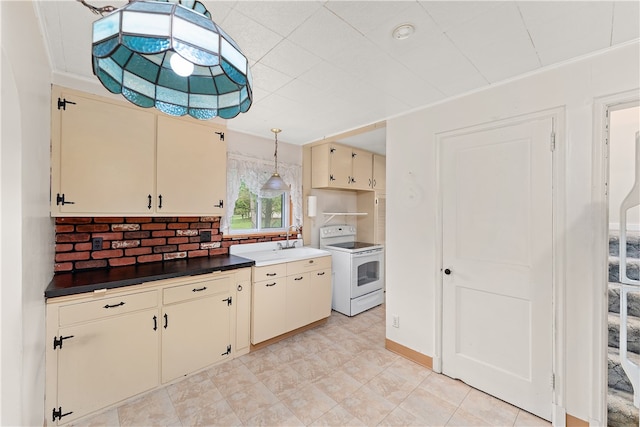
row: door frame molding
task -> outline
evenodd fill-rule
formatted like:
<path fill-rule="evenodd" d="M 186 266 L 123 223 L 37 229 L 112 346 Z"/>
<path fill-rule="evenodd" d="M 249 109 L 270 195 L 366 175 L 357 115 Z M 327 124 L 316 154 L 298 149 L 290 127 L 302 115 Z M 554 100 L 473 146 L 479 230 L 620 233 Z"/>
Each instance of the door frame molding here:
<path fill-rule="evenodd" d="M 603 425 L 607 418 L 608 373 L 607 368 L 608 328 L 608 253 L 609 215 L 608 185 L 609 181 L 609 143 L 608 138 L 609 112 L 640 105 L 640 97 L 637 89 L 595 98 L 593 111 L 592 166 L 592 189 L 593 223 L 594 231 L 593 236 L 594 258 L 595 295 L 593 297 L 593 327 L 594 334 L 592 352 L 592 381 L 590 426 Z"/>
<path fill-rule="evenodd" d="M 565 229 L 565 209 L 564 204 L 566 189 L 566 179 L 565 106 L 520 115 L 437 133 L 435 146 L 436 168 L 436 193 L 437 201 L 434 250 L 434 261 L 436 266 L 434 279 L 435 289 L 433 312 L 435 325 L 433 371 L 442 373 L 443 309 L 443 235 L 443 229 L 442 146 L 447 138 L 505 127 L 533 120 L 551 118 L 555 135 L 555 148 L 552 154 L 552 236 L 553 243 L 552 254 L 552 314 L 552 372 L 555 376 L 555 384 L 552 394 L 552 421 L 554 426 L 565 426 L 565 374 L 566 370 L 565 359 L 565 261 L 565 237 L 561 231 Z"/>

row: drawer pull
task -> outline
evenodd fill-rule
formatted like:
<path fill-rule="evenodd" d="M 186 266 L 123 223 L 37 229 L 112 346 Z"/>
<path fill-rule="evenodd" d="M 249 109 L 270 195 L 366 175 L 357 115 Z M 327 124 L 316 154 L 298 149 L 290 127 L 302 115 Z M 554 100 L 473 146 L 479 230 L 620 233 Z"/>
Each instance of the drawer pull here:
<path fill-rule="evenodd" d="M 266 276 L 272 277 L 277 275 L 277 273 L 266 273 Z"/>
<path fill-rule="evenodd" d="M 318 272 L 317 275 L 320 276 L 324 275 L 326 273 L 324 272 Z"/>
<path fill-rule="evenodd" d="M 242 291 L 243 289 L 242 285 L 238 285 L 237 288 L 238 291 Z"/>
<path fill-rule="evenodd" d="M 297 277 L 293 279 L 297 281 L 298 281 L 303 279 L 302 275 L 301 277 Z"/>
<path fill-rule="evenodd" d="M 274 283 L 266 284 L 267 287 L 271 287 L 276 285 L 276 282 L 272 282 Z"/>
<path fill-rule="evenodd" d="M 165 312 L 164 317 L 165 322 L 164 325 L 165 330 L 168 326 L 168 316 Z"/>
<path fill-rule="evenodd" d="M 121 301 L 121 302 L 117 304 L 111 305 L 108 304 L 103 307 L 106 309 L 113 308 L 125 305 L 125 302 Z"/>
<path fill-rule="evenodd" d="M 207 289 L 206 285 L 205 287 L 199 288 L 195 288 L 191 291 L 194 292 L 198 292 L 203 291 Z"/>
<path fill-rule="evenodd" d="M 309 259 L 309 264 L 313 264 L 314 262 L 314 261 L 312 258 L 310 261 Z"/>
<path fill-rule="evenodd" d="M 153 330 L 156 331 L 157 329 L 157 316 L 154 315 L 153 318 L 153 325 L 154 323 Z"/>

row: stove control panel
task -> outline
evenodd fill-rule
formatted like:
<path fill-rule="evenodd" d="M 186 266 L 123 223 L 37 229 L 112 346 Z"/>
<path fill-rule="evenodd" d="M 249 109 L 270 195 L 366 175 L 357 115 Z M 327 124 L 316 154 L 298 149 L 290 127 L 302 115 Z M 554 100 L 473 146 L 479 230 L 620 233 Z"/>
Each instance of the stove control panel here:
<path fill-rule="evenodd" d="M 331 225 L 329 226 L 325 226 L 321 227 L 320 232 L 321 238 L 328 238 L 346 236 L 356 236 L 356 227 L 347 225 Z"/>

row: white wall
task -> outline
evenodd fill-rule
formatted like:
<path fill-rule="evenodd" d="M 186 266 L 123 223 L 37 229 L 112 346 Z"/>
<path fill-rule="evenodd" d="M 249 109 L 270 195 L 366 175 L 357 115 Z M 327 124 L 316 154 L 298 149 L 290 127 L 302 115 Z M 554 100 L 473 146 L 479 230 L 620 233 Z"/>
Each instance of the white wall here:
<path fill-rule="evenodd" d="M 566 181 L 566 197 L 558 208 L 566 213 L 559 221 L 565 225 L 556 234 L 565 244 L 565 271 L 563 288 L 566 296 L 564 311 L 566 340 L 563 344 L 566 352 L 566 372 L 563 379 L 566 392 L 565 410 L 570 414 L 585 420 L 601 417 L 589 404 L 596 381 L 593 377 L 591 356 L 594 337 L 592 315 L 594 304 L 604 298 L 603 285 L 594 278 L 592 266 L 599 262 L 593 251 L 592 188 L 593 113 L 594 98 L 630 90 L 637 90 L 640 86 L 640 44 L 636 42 L 537 73 L 387 121 L 387 320 L 394 313 L 402 317 L 401 328 L 392 328 L 387 324 L 387 338 L 424 354 L 433 356 L 435 348 L 435 293 L 439 268 L 435 244 L 440 229 L 436 222 L 437 188 L 435 141 L 438 133 L 554 108 L 563 108 L 566 126 L 559 135 L 558 150 L 563 150 L 566 160 L 564 176 L 555 178 Z"/>
<path fill-rule="evenodd" d="M 44 418 L 44 366 L 45 344 L 44 317 L 44 291 L 53 274 L 53 224 L 49 215 L 50 78 L 51 73 L 32 2 L 0 2 L 1 17 L 2 75 L 2 137 L 0 149 L 0 177 L 1 183 L 0 232 L 2 244 L 0 254 L 1 288 L 0 370 L 1 380 L 0 397 L 0 425 L 42 425 Z"/>
<path fill-rule="evenodd" d="M 636 153 L 635 133 L 640 131 L 640 107 L 633 107 L 620 110 L 613 110 L 610 115 L 610 142 L 609 157 L 610 161 L 609 172 L 610 177 L 609 184 L 609 217 L 610 229 L 619 230 L 620 210 L 620 205 L 631 189 L 636 178 L 636 167 L 635 163 Z M 636 208 L 630 210 L 627 215 L 627 230 L 640 230 L 640 209 Z"/>

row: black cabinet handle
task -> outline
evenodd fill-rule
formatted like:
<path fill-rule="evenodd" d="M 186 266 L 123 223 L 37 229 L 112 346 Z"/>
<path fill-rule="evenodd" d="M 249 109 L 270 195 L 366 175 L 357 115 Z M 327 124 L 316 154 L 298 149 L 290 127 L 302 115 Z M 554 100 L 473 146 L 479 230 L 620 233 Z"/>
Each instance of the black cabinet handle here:
<path fill-rule="evenodd" d="M 237 291 L 242 291 L 243 289 L 242 285 L 238 285 L 237 287 Z"/>
<path fill-rule="evenodd" d="M 324 272 L 318 272 L 317 275 L 320 276 L 324 275 L 326 273 Z"/>
<path fill-rule="evenodd" d="M 266 276 L 272 277 L 277 275 L 277 273 L 266 273 Z"/>
<path fill-rule="evenodd" d="M 276 285 L 276 282 L 274 282 L 270 284 L 266 284 L 267 287 L 271 287 Z"/>
<path fill-rule="evenodd" d="M 108 304 L 103 307 L 106 309 L 113 308 L 125 305 L 125 304 L 126 303 L 121 301 L 120 303 L 112 305 L 108 305 Z"/>
<path fill-rule="evenodd" d="M 206 285 L 205 287 L 199 288 L 195 288 L 191 291 L 194 292 L 198 292 L 203 291 L 207 289 Z"/>
<path fill-rule="evenodd" d="M 301 277 L 297 277 L 293 279 L 297 281 L 298 281 L 303 279 L 302 275 Z"/>
<path fill-rule="evenodd" d="M 153 318 L 153 324 L 154 322 L 153 330 L 156 331 L 157 329 L 157 316 L 154 315 Z"/>
<path fill-rule="evenodd" d="M 152 207 L 152 197 L 149 193 L 148 198 L 148 209 L 150 210 Z"/>
<path fill-rule="evenodd" d="M 159 204 L 158 208 L 161 209 L 162 209 L 162 195 L 157 196 L 159 197 Z"/>
<path fill-rule="evenodd" d="M 164 317 L 164 322 L 165 320 L 164 326 L 165 330 L 168 326 L 168 316 L 165 312 Z"/>

